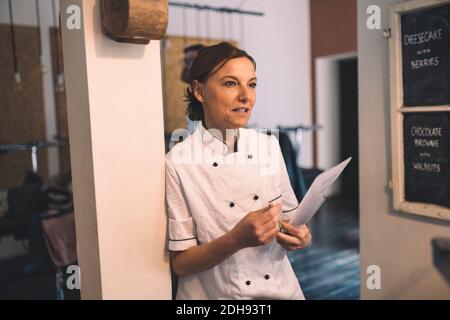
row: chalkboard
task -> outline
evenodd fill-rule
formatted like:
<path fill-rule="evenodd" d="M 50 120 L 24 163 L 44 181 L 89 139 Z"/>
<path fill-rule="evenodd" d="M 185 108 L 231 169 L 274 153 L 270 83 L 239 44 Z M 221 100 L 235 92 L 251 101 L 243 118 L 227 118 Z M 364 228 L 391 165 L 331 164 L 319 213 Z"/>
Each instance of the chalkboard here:
<path fill-rule="evenodd" d="M 404 124 L 403 128 L 404 138 L 405 197 L 405 200 L 411 202 L 419 202 L 439 205 L 449 207 L 450 203 L 449 194 L 449 150 L 450 152 L 448 135 L 449 129 L 450 112 L 430 112 L 428 113 L 408 113 L 404 115 Z"/>
<path fill-rule="evenodd" d="M 427 106 L 446 105 L 450 104 L 450 16 L 450 4 L 432 8 L 423 9 L 420 11 L 402 15 L 401 20 L 403 75 L 403 86 L 404 106 Z"/>

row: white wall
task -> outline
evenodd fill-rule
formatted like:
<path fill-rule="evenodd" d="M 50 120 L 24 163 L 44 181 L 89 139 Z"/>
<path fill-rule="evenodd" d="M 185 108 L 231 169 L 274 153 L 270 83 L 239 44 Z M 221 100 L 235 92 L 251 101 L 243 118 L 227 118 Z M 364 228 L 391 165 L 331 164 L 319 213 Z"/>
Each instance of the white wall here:
<path fill-rule="evenodd" d="M 49 28 L 54 25 L 54 21 L 51 4 L 52 0 L 39 0 L 40 13 L 42 53 L 43 63 L 46 71 L 43 75 L 43 91 L 46 132 L 47 139 L 50 140 L 57 134 L 57 120 L 55 107 L 51 53 Z M 20 25 L 33 26 L 37 26 L 35 0 L 14 0 L 12 3 L 14 19 L 14 23 Z M 58 150 L 51 147 L 48 151 L 48 161 L 49 175 L 52 176 L 59 173 L 59 161 Z M 0 23 L 5 24 L 10 24 L 8 0 L 0 0 Z M 59 9 L 59 1 L 55 1 L 57 13 Z"/>
<path fill-rule="evenodd" d="M 317 161 L 318 167 L 324 170 L 332 167 L 341 161 L 341 133 L 340 129 L 341 119 L 340 113 L 341 107 L 340 102 L 339 69 L 339 64 L 338 60 L 330 58 L 319 58 L 315 60 L 316 68 L 316 95 L 317 123 L 321 125 L 322 129 L 317 132 L 317 146 L 318 144 Z M 330 196 L 339 193 L 341 183 L 343 179 L 339 179 L 331 188 L 327 193 Z"/>
<path fill-rule="evenodd" d="M 450 287 L 433 266 L 431 240 L 435 237 L 450 237 L 450 223 L 439 220 L 399 213 L 392 210 L 392 193 L 387 186 L 392 172 L 391 163 L 389 85 L 389 57 L 388 42 L 383 39 L 381 30 L 370 31 L 366 27 L 366 8 L 373 4 L 373 0 L 359 0 L 358 5 L 358 45 L 359 77 L 359 128 L 360 172 L 360 228 L 361 276 L 361 298 L 366 299 L 450 299 Z M 366 272 L 368 265 L 378 265 L 381 269 L 381 290 L 368 290 L 366 283 L 367 276 Z M 381 0 L 376 2 L 382 9 L 382 29 L 388 26 L 387 6 L 400 1 L 394 0 Z"/>
<path fill-rule="evenodd" d="M 257 65 L 258 88 L 257 93 L 257 102 L 250 124 L 262 128 L 272 128 L 278 126 L 311 125 L 310 25 L 309 0 L 189 0 L 188 3 L 206 4 L 211 6 L 236 8 L 242 5 L 240 9 L 264 12 L 264 17 L 246 15 L 243 19 L 237 15 L 232 15 L 233 29 L 233 39 L 239 42 L 242 48 L 255 58 Z M 196 10 L 173 7 L 169 7 L 169 18 L 168 35 L 181 35 L 206 37 L 206 13 L 200 13 L 200 35 L 198 34 L 196 21 L 198 16 Z M 229 39 L 229 18 L 225 17 L 226 27 L 222 29 L 222 22 L 220 14 L 211 11 L 210 15 L 211 27 L 210 33 L 212 38 L 224 38 Z M 301 166 L 308 167 L 312 166 L 312 135 L 308 132 L 304 137 Z M 183 10 L 185 10 L 188 23 L 188 29 L 183 31 Z"/>

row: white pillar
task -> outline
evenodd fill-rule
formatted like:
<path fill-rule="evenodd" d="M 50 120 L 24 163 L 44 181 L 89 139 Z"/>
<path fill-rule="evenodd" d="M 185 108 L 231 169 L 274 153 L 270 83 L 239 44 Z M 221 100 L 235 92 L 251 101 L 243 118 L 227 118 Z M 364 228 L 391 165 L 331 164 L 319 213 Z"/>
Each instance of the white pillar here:
<path fill-rule="evenodd" d="M 168 259 L 165 249 L 166 224 L 164 200 L 164 148 L 162 90 L 159 41 L 152 41 L 148 46 L 117 43 L 104 36 L 101 30 L 99 0 L 61 0 L 61 21 L 68 110 L 69 128 L 74 193 L 78 255 L 81 272 L 81 291 L 83 299 L 171 299 L 171 289 Z M 66 9 L 71 5 L 79 6 L 81 15 L 81 29 L 69 30 L 66 21 L 71 16 Z"/>

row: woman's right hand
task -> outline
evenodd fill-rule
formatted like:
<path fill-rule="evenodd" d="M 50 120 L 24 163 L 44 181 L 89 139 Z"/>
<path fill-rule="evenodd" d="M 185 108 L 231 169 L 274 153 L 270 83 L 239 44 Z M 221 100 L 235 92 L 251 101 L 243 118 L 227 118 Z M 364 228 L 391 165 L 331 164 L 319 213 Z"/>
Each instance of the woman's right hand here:
<path fill-rule="evenodd" d="M 172 252 L 171 255 L 173 269 L 176 274 L 183 277 L 212 268 L 240 250 L 249 247 L 261 246 L 269 243 L 275 239 L 278 233 L 278 217 L 281 212 L 281 204 L 273 204 L 273 205 L 250 213 L 237 223 L 233 229 L 224 235 L 210 242 L 198 245 L 181 252 Z"/>
<path fill-rule="evenodd" d="M 281 204 L 277 203 L 278 204 L 272 204 L 262 209 L 251 212 L 238 222 L 234 228 L 230 231 L 230 235 L 235 242 L 238 248 L 242 249 L 248 247 L 255 247 L 264 245 L 269 243 L 275 239 L 278 232 L 278 223 L 277 225 L 278 218 L 281 212 Z"/>

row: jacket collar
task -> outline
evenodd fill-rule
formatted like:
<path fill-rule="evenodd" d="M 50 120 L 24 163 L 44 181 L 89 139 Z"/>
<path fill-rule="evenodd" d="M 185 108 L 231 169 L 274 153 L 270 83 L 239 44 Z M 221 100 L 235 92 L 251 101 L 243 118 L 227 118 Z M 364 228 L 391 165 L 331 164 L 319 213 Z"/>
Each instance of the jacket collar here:
<path fill-rule="evenodd" d="M 203 147 L 207 148 L 215 154 L 220 155 L 226 156 L 227 154 L 231 154 L 235 153 L 233 149 L 229 151 L 227 145 L 222 141 L 220 135 L 218 138 L 213 134 L 220 132 L 212 129 L 206 129 L 203 124 L 202 121 L 198 121 L 195 127 L 194 131 L 194 135 L 200 140 Z M 239 127 L 237 135 L 237 153 L 244 149 L 242 136 L 243 136 L 243 129 Z"/>

